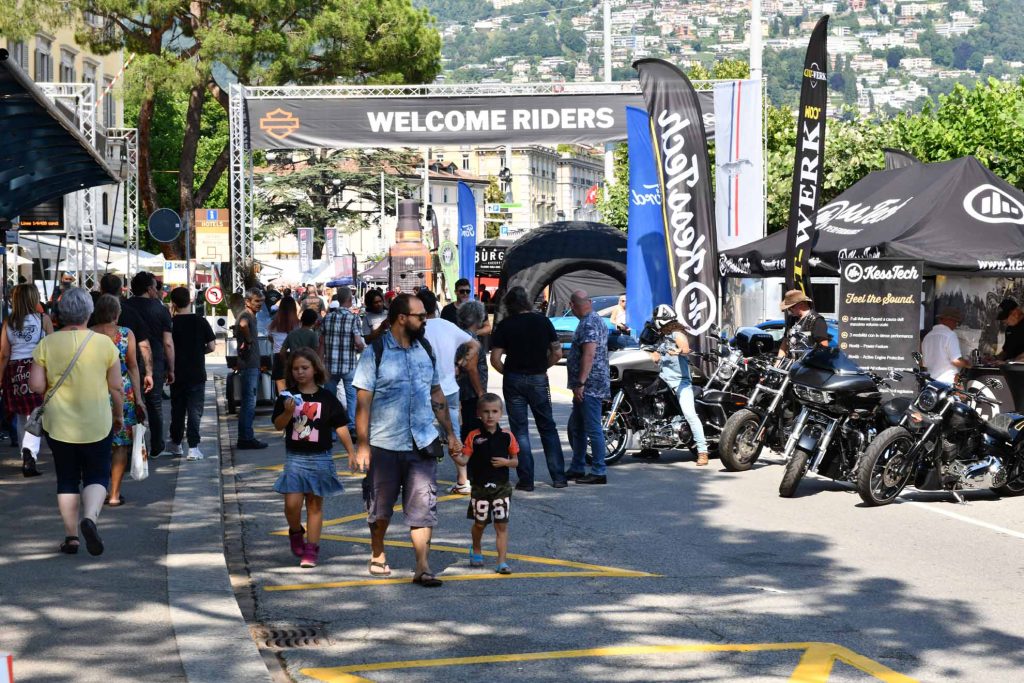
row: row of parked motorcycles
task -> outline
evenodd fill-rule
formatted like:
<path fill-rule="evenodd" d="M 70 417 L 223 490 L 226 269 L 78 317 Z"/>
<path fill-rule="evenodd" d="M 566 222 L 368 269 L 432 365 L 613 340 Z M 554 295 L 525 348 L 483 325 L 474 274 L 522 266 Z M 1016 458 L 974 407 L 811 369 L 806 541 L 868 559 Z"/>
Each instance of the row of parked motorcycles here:
<path fill-rule="evenodd" d="M 716 449 L 725 469 L 736 472 L 750 470 L 766 448 L 784 453 L 784 471 L 778 494 L 792 498 L 808 471 L 855 486 L 864 503 L 873 507 L 892 503 L 907 486 L 926 491 L 948 491 L 963 503 L 963 490 L 990 489 L 1000 496 L 1024 494 L 1024 414 L 1000 411 L 985 419 L 983 406 L 999 407 L 990 390 L 999 390 L 1001 381 L 993 378 L 969 388 L 937 381 L 921 365 L 921 354 L 913 354 L 918 366 L 912 369 L 919 390 L 915 398 L 895 396 L 891 389 L 904 375 L 894 371 L 883 377 L 861 368 L 839 349 L 813 345 L 779 358 L 771 335 L 756 328 L 743 327 L 731 339 L 715 327 L 707 338 L 707 352 L 690 354 L 696 407 L 711 449 Z M 641 335 L 641 348 L 614 353 L 610 358 L 612 397 L 604 414 L 608 464 L 619 461 L 630 447 L 640 449 L 639 457 L 656 457 L 661 450 L 692 448 L 695 441 L 672 390 L 660 379 L 657 365 L 651 359 L 655 335 L 650 328 Z"/>

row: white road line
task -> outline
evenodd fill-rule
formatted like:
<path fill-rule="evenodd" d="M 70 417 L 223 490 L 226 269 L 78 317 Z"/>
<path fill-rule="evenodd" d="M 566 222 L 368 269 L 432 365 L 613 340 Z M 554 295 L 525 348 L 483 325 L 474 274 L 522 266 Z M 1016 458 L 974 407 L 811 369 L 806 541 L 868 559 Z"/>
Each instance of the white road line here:
<path fill-rule="evenodd" d="M 992 531 L 1019 539 L 1024 540 L 1024 533 L 975 519 L 953 512 L 936 507 L 932 504 L 912 501 L 900 501 L 900 504 L 905 504 L 914 506 L 930 512 L 946 516 L 956 520 L 991 530 Z"/>

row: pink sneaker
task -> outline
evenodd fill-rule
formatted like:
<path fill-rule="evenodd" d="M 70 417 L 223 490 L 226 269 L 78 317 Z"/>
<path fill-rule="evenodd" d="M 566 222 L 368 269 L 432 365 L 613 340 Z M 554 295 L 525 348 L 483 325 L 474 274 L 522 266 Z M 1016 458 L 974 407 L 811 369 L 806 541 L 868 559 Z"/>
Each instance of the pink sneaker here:
<path fill-rule="evenodd" d="M 319 544 L 306 543 L 301 558 L 300 567 L 305 568 L 312 568 L 317 566 L 319 550 L 320 548 Z"/>
<path fill-rule="evenodd" d="M 305 533 L 305 529 L 300 526 L 300 530 L 294 532 L 289 530 L 288 536 L 292 553 L 297 557 L 302 557 L 305 547 L 305 543 L 304 539 Z"/>

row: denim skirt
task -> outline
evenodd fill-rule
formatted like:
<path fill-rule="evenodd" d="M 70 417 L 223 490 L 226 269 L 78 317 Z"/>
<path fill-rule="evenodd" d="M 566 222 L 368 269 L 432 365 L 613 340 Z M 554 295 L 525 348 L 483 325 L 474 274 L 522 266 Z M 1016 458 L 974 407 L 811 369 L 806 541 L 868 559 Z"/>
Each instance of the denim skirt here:
<path fill-rule="evenodd" d="M 288 452 L 283 470 L 274 485 L 274 491 L 282 494 L 293 493 L 313 494 L 320 497 L 327 497 L 340 494 L 343 490 L 343 483 L 338 477 L 335 462 L 330 451 L 314 454 Z"/>

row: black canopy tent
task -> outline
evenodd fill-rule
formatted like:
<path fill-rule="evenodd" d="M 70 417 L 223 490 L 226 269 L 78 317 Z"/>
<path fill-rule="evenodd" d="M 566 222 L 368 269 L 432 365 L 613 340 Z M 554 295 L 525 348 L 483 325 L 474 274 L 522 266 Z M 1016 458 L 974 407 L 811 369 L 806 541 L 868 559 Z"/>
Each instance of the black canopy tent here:
<path fill-rule="evenodd" d="M 910 165 L 902 168 L 872 172 L 816 213 L 818 236 L 810 261 L 813 276 L 836 276 L 840 259 L 899 257 L 923 260 L 926 275 L 995 276 L 1024 275 L 1024 193 L 994 174 L 972 156 L 951 161 Z M 784 273 L 786 236 L 783 230 L 755 242 L 725 252 L 719 257 L 722 274 L 729 277 L 778 276 Z"/>
<path fill-rule="evenodd" d="M 516 286 L 523 286 L 531 300 L 535 300 L 545 288 L 564 275 L 579 271 L 595 271 L 615 279 L 625 285 L 626 273 L 626 234 L 602 223 L 576 221 L 549 223 L 528 233 L 517 241 L 506 253 L 500 279 L 500 288 L 504 291 Z"/>
<path fill-rule="evenodd" d="M 390 258 L 385 257 L 362 272 L 357 276 L 360 280 L 371 283 L 389 283 Z"/>
<path fill-rule="evenodd" d="M 41 203 L 85 188 L 119 182 L 118 176 L 105 162 L 100 154 L 11 58 L 7 50 L 0 49 L 0 133 L 0 219 L 12 220 L 26 210 Z"/>

